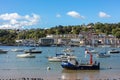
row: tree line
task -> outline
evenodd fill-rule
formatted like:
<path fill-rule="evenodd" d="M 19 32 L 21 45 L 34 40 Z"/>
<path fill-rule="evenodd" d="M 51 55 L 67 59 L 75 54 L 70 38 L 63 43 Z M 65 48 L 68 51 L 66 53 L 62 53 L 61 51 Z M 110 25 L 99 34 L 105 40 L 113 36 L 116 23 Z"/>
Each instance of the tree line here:
<path fill-rule="evenodd" d="M 43 29 L 39 28 L 35 29 L 28 29 L 22 30 L 16 29 L 18 30 L 9 29 L 7 30 L 3 29 L 5 30 L 1 29 L 0 32 L 0 43 L 3 44 L 11 45 L 15 44 L 15 40 L 18 39 L 33 39 L 37 41 L 40 38 L 44 37 L 49 34 L 59 35 L 60 34 L 78 34 L 83 31 L 86 32 L 90 31 L 90 30 L 95 33 L 100 34 L 102 33 L 103 35 L 103 33 L 107 35 L 111 34 L 115 36 L 120 39 L 120 23 L 102 23 L 98 22 L 96 23 L 90 23 L 86 25 L 85 24 L 79 25 L 72 25 L 64 26 L 60 25 L 53 27 L 52 27 L 48 29 Z"/>

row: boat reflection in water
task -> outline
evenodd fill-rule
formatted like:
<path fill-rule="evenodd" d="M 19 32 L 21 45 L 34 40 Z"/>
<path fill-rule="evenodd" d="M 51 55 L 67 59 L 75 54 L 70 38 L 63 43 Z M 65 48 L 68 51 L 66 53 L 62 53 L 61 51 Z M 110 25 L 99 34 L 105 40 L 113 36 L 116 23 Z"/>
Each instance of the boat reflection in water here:
<path fill-rule="evenodd" d="M 65 69 L 62 71 L 61 80 L 94 80 L 98 79 L 99 74 L 99 70 L 65 70 Z M 97 77 L 97 75 L 98 75 L 98 76 Z"/>

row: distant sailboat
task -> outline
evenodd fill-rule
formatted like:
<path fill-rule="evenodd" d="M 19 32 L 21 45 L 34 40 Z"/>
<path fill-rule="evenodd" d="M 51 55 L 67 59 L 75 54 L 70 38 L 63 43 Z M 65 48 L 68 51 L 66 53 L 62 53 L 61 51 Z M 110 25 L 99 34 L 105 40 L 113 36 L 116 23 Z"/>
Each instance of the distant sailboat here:
<path fill-rule="evenodd" d="M 95 50 L 95 40 L 93 36 L 92 44 L 92 48 L 88 51 L 91 52 L 93 54 L 97 54 L 99 52 Z"/>
<path fill-rule="evenodd" d="M 21 49 L 19 46 L 19 42 L 21 42 L 21 40 L 19 40 L 19 36 L 18 34 L 17 46 L 19 48 L 15 48 L 10 51 L 17 52 L 23 52 L 24 50 L 25 49 Z M 19 32 L 19 28 L 17 31 Z"/>
<path fill-rule="evenodd" d="M 116 46 L 117 48 L 116 41 L 116 36 L 115 38 L 115 48 L 112 49 L 108 51 L 108 53 L 113 54 L 120 53 L 120 50 L 117 50 Z"/>
<path fill-rule="evenodd" d="M 99 58 L 104 58 L 112 56 L 106 51 L 106 49 L 108 47 L 103 47 L 104 49 L 103 50 L 105 51 L 95 55 Z M 104 39 L 104 46 L 105 44 L 105 37 Z"/>

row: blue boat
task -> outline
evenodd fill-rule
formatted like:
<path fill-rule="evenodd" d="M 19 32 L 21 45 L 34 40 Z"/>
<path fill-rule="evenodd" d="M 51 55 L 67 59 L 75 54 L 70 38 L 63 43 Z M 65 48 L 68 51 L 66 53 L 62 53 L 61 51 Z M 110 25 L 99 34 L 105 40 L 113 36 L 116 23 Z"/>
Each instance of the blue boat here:
<path fill-rule="evenodd" d="M 87 64 L 74 65 L 68 62 L 62 62 L 61 66 L 65 69 L 72 70 L 99 70 L 100 68 L 100 63 L 96 64 L 91 64 L 93 65 Z"/>
<path fill-rule="evenodd" d="M 92 54 L 90 54 L 90 59 L 89 63 L 86 63 L 82 64 L 84 63 L 79 64 L 77 60 L 73 59 L 66 61 L 61 63 L 62 68 L 70 70 L 99 70 L 100 68 L 100 63 L 98 62 L 97 64 L 96 60 L 93 64 L 92 58 Z"/>

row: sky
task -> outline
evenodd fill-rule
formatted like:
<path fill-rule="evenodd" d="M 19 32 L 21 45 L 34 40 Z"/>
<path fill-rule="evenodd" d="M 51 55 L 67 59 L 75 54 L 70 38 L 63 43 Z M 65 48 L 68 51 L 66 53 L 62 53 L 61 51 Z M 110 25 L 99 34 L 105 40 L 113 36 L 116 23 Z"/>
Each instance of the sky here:
<path fill-rule="evenodd" d="M 79 25 L 93 23 L 101 22 L 102 23 L 116 23 L 120 22 L 120 0 L 0 0 L 0 29 L 22 29 L 41 28 L 45 28 L 43 29 L 54 27 L 60 25 L 66 26 L 71 25 Z"/>

